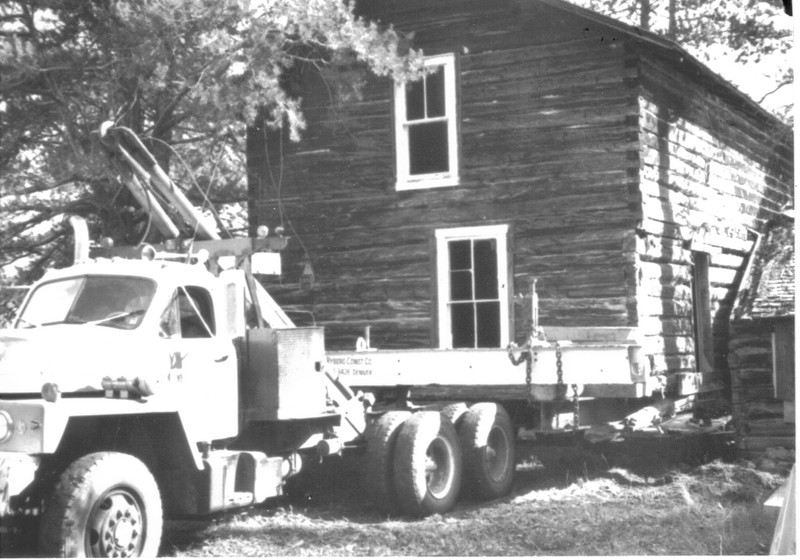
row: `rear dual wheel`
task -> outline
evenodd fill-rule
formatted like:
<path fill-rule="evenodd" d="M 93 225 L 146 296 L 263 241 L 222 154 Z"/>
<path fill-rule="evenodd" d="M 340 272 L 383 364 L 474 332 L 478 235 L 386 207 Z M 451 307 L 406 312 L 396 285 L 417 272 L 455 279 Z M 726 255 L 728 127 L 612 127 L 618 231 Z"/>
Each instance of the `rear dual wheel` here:
<path fill-rule="evenodd" d="M 399 506 L 404 513 L 414 516 L 422 516 L 450 511 L 457 501 L 461 485 L 462 468 L 460 448 L 457 435 L 452 423 L 437 412 L 425 411 L 415 414 L 403 424 L 399 434 L 395 452 L 394 485 Z"/>
<path fill-rule="evenodd" d="M 460 488 L 462 467 L 457 433 L 451 422 L 436 412 L 418 412 L 412 415 L 409 411 L 390 411 L 375 420 L 366 431 L 367 446 L 365 460 L 366 473 L 364 477 L 367 494 L 378 509 L 387 514 L 404 514 L 414 516 L 422 516 L 449 511 L 456 503 Z"/>
<path fill-rule="evenodd" d="M 454 403 L 437 412 L 425 411 L 412 414 L 406 411 L 391 411 L 378 418 L 367 430 L 366 474 L 367 491 L 375 505 L 385 513 L 418 516 L 447 512 L 453 508 L 458 498 L 463 480 L 466 489 L 479 498 L 494 499 L 507 494 L 512 486 L 515 467 L 515 435 L 510 417 L 502 406 L 494 403 L 480 403 L 468 408 L 464 403 Z"/>
<path fill-rule="evenodd" d="M 458 402 L 454 403 L 451 403 L 445 406 L 440 410 L 440 414 L 451 422 L 458 432 L 458 430 L 461 420 L 469 409 L 466 403 L 462 402 Z"/>
<path fill-rule="evenodd" d="M 368 425 L 365 435 L 367 443 L 364 463 L 365 467 L 364 478 L 365 492 L 374 505 L 382 512 L 388 514 L 399 514 L 399 509 L 394 486 L 394 457 L 397 438 L 403 423 L 411 417 L 411 413 L 407 411 L 388 411 Z"/>
<path fill-rule="evenodd" d="M 508 493 L 512 487 L 515 468 L 515 435 L 511 419 L 502 405 L 487 402 L 473 405 L 460 419 L 458 425 L 458 435 L 463 454 L 465 487 L 469 489 L 476 497 L 484 499 L 495 499 Z"/>

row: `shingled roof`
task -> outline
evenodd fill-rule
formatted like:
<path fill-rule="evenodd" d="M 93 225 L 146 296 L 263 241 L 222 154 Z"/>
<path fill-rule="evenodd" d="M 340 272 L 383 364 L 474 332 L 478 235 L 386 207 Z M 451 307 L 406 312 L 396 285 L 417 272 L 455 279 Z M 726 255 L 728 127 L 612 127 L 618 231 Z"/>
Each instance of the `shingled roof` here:
<path fill-rule="evenodd" d="M 794 219 L 784 215 L 779 221 L 773 222 L 757 247 L 749 273 L 743 280 L 735 309 L 735 318 L 740 319 L 770 319 L 795 316 L 795 306 Z"/>

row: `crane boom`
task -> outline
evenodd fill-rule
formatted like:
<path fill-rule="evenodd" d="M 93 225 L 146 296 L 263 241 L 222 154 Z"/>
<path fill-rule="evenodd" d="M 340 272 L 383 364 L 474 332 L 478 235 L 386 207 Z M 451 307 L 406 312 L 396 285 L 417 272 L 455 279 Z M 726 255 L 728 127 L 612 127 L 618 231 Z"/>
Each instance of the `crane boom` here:
<path fill-rule="evenodd" d="M 214 240 L 220 239 L 218 233 L 206 225 L 201 214 L 167 175 L 150 152 L 135 133 L 127 127 L 115 126 L 110 121 L 101 125 L 100 134 L 105 144 L 130 170 L 130 176 L 123 172 L 123 181 L 146 212 L 150 214 L 159 230 L 170 239 L 178 236 L 178 230 L 146 187 L 149 186 L 156 190 L 174 209 L 196 233 L 201 239 Z"/>

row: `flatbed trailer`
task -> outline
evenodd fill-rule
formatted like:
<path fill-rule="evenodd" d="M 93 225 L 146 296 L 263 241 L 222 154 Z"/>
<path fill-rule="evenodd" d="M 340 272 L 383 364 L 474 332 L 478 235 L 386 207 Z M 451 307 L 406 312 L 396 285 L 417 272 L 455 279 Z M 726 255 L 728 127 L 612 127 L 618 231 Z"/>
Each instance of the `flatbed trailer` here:
<path fill-rule="evenodd" d="M 641 408 L 643 401 L 662 388 L 661 379 L 647 371 L 647 358 L 633 328 L 587 328 L 543 327 L 538 338 L 529 340 L 522 348 L 514 345 L 507 349 L 428 349 L 378 350 L 370 348 L 362 338 L 354 351 L 327 351 L 326 368 L 331 376 L 356 390 L 372 394 L 377 404 L 388 403 L 404 398 L 420 403 L 458 401 L 474 402 L 485 401 L 500 402 L 517 412 L 513 416 L 522 427 L 544 430 L 565 427 L 558 412 L 578 406 L 584 412 L 575 428 L 597 420 L 600 408 L 619 419 L 629 407 Z"/>
<path fill-rule="evenodd" d="M 480 498 L 495 499 L 510 491 L 516 469 L 518 440 L 538 439 L 545 448 L 555 437 L 562 442 L 574 442 L 588 426 L 619 420 L 646 405 L 664 389 L 664 379 L 654 374 L 635 328 L 608 327 L 592 328 L 540 327 L 533 321 L 533 335 L 522 345 L 511 344 L 507 349 L 370 349 L 368 330 L 352 351 L 326 351 L 325 374 L 333 381 L 362 395 L 363 402 L 369 403 L 365 434 L 364 480 L 366 489 L 376 506 L 388 513 L 446 512 L 458 495 L 456 488 Z M 534 292 L 532 302 L 534 320 L 536 316 Z"/>

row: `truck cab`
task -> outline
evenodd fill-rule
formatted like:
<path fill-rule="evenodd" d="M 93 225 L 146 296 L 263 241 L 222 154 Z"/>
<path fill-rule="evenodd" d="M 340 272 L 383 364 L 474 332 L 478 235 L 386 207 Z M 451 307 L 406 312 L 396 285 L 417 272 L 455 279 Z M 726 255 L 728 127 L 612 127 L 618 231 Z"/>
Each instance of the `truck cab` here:
<path fill-rule="evenodd" d="M 225 293 L 216 288 L 217 280 L 202 267 L 155 261 L 105 261 L 101 260 L 51 272 L 31 290 L 24 302 L 14 328 L 0 334 L 4 349 L 0 381 L 3 395 L 25 400 L 40 395 L 43 387 L 64 398 L 81 399 L 88 409 L 107 388 L 135 391 L 176 410 L 195 435 L 196 442 L 217 440 L 236 436 L 238 432 L 238 378 L 236 354 L 223 311 Z"/>
<path fill-rule="evenodd" d="M 281 494 L 285 480 L 300 470 L 302 453 L 317 453 L 316 443 L 335 436 L 341 418 L 330 405 L 321 368 L 324 358 L 321 329 L 298 329 L 281 324 L 279 311 L 263 312 L 242 269 L 209 271 L 208 256 L 201 250 L 180 255 L 146 246 L 139 258 L 87 258 L 68 268 L 49 271 L 27 294 L 12 328 L 0 331 L 0 532 L 15 530 L 14 520 L 31 514 L 39 519 L 39 549 L 49 556 L 156 555 L 163 516 L 201 515 L 253 504 Z M 124 529 L 110 530 L 117 517 L 131 519 Z M 264 304 L 270 303 L 268 293 L 260 292 Z"/>

